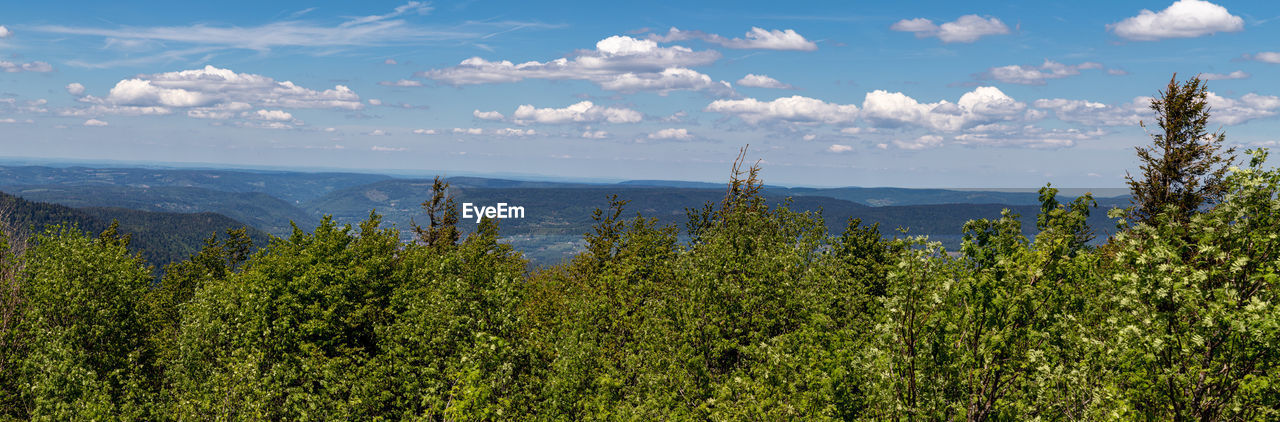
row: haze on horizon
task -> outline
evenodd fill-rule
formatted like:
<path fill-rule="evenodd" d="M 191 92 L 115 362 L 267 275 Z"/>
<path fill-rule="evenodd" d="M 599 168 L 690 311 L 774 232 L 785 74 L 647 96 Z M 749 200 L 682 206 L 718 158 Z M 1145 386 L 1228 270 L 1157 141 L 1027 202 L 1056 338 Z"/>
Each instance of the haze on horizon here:
<path fill-rule="evenodd" d="M 248 167 L 352 169 L 360 171 L 430 169 L 457 174 L 524 174 L 573 179 L 644 179 L 722 181 L 739 147 L 751 143 L 751 156 L 763 159 L 765 182 L 778 185 L 948 187 L 1122 186 L 1125 171 L 1137 169 L 1132 147 L 1150 142 L 1138 121 L 1153 122 L 1146 104 L 1176 71 L 1181 79 L 1198 74 L 1208 81 L 1214 124 L 1238 149 L 1280 146 L 1279 6 L 1271 3 L 1183 0 L 1119 4 L 1099 1 L 1028 5 L 985 2 L 896 5 L 709 3 L 549 4 L 517 2 L 152 2 L 0 5 L 0 158 L 206 164 Z"/>

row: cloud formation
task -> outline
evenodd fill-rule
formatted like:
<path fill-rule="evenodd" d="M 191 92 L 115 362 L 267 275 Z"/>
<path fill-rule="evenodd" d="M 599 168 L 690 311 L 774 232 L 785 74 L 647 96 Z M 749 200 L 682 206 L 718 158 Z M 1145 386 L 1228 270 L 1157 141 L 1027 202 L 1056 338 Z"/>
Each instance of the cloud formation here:
<path fill-rule="evenodd" d="M 1044 85 L 1048 79 L 1059 79 L 1079 75 L 1081 70 L 1092 69 L 1101 69 L 1103 65 L 1093 62 L 1085 62 L 1074 65 L 1067 65 L 1046 59 L 1040 66 L 1031 66 L 1013 65 L 989 68 L 986 72 L 973 76 L 981 80 L 993 80 L 1006 83 L 1029 85 Z"/>
<path fill-rule="evenodd" d="M 1052 111 L 1057 119 L 1064 122 L 1077 123 L 1088 126 L 1096 127 L 1101 126 L 1125 126 L 1136 125 L 1142 120 L 1150 116 L 1149 106 L 1151 97 L 1137 97 L 1132 102 L 1116 105 L 1110 105 L 1091 101 L 1056 98 L 1052 99 L 1040 99 L 1033 102 L 1034 107 Z"/>
<path fill-rule="evenodd" d="M 473 111 L 473 117 L 484 120 L 502 120 L 504 117 L 502 113 L 495 111 L 487 111 L 483 112 L 477 109 Z"/>
<path fill-rule="evenodd" d="M 1222 6 L 1202 0 L 1179 0 L 1160 12 L 1143 9 L 1137 15 L 1107 26 L 1108 30 L 1125 39 L 1136 41 L 1152 41 L 1170 38 L 1191 38 L 1221 32 L 1235 32 L 1243 30 L 1243 18 L 1232 15 Z"/>
<path fill-rule="evenodd" d="M 922 103 L 900 92 L 891 92 L 876 90 L 866 94 L 862 108 L 861 117 L 876 127 L 892 128 L 907 125 L 942 131 L 955 131 L 974 126 L 1001 121 L 1018 119 L 1022 117 L 1027 104 L 1012 99 L 996 87 L 977 87 L 973 91 L 963 94 L 955 104 L 944 100 L 933 103 Z"/>
<path fill-rule="evenodd" d="M 199 69 L 144 75 L 119 81 L 105 97 L 84 96 L 79 101 L 94 105 L 78 111 L 85 113 L 118 114 L 170 114 L 174 108 L 188 109 L 188 116 L 226 118 L 223 113 L 256 107 L 267 108 L 323 108 L 357 110 L 363 107 L 358 95 L 343 84 L 321 91 L 301 87 L 289 81 L 278 81 L 266 76 L 237 72 L 212 66 Z"/>
<path fill-rule="evenodd" d="M 51 72 L 55 69 L 48 63 L 40 61 L 36 61 L 24 63 L 18 63 L 0 60 L 0 71 L 8 73 L 28 72 L 43 73 Z"/>
<path fill-rule="evenodd" d="M 647 138 L 651 140 L 690 140 L 695 139 L 693 135 L 689 133 L 687 129 L 683 128 L 666 128 L 653 133 L 648 134 Z"/>
<path fill-rule="evenodd" d="M 582 80 L 594 82 L 604 89 L 628 92 L 650 90 L 665 94 L 674 90 L 706 91 L 714 95 L 732 95 L 732 89 L 726 81 L 714 82 L 710 77 L 687 68 L 713 63 L 722 56 L 713 50 L 697 51 L 681 46 L 661 47 L 657 42 L 624 36 L 612 36 L 597 42 L 595 50 L 578 51 L 573 58 L 562 58 L 544 62 L 533 61 L 516 64 L 509 61 L 491 61 L 478 57 L 469 58 L 454 67 L 418 72 L 414 75 L 452 85 L 510 83 L 528 79 L 569 80 Z"/>
<path fill-rule="evenodd" d="M 858 116 L 858 107 L 854 105 L 841 105 L 798 95 L 781 98 L 766 102 L 751 98 L 736 100 L 717 100 L 708 105 L 704 111 L 736 116 L 751 125 L 769 122 L 852 124 Z"/>
<path fill-rule="evenodd" d="M 1244 57 L 1247 59 L 1265 63 L 1280 64 L 1280 52 L 1260 52 L 1251 56 L 1247 54 Z"/>
<path fill-rule="evenodd" d="M 748 74 L 741 79 L 737 81 L 737 84 L 742 86 L 763 88 L 780 89 L 794 89 L 794 87 L 788 84 L 783 83 L 766 75 Z"/>
<path fill-rule="evenodd" d="M 801 51 L 813 51 L 818 48 L 816 44 L 791 29 L 781 30 L 767 30 L 757 27 L 753 27 L 741 38 L 728 38 L 715 34 L 711 34 L 700 31 L 683 31 L 672 26 L 666 35 L 649 34 L 649 40 L 666 43 L 696 39 L 734 49 L 755 49 Z"/>
<path fill-rule="evenodd" d="M 105 121 L 94 119 L 88 119 L 83 122 L 83 126 L 90 127 L 104 127 L 109 125 L 109 123 Z"/>
<path fill-rule="evenodd" d="M 636 123 L 643 120 L 643 115 L 639 112 L 632 109 L 598 106 L 590 101 L 584 101 L 562 108 L 537 108 L 532 105 L 520 105 L 512 115 L 516 123 L 523 124 L 537 123 L 542 124 L 589 123 L 597 122 L 620 123 Z"/>
<path fill-rule="evenodd" d="M 901 20 L 891 25 L 890 30 L 914 33 L 917 38 L 936 37 L 942 42 L 947 43 L 959 42 L 964 43 L 972 43 L 985 36 L 1008 34 L 1010 29 L 998 19 L 993 17 L 986 18 L 973 14 L 960 16 L 957 20 L 937 25 L 930 19 L 922 18 L 907 19 Z"/>
<path fill-rule="evenodd" d="M 70 94 L 74 96 L 79 96 L 83 95 L 86 89 L 82 84 L 73 82 L 65 86 L 66 91 Z"/>
<path fill-rule="evenodd" d="M 1203 73 L 1198 76 L 1203 80 L 1225 80 L 1246 79 L 1251 77 L 1250 74 L 1241 70 L 1237 70 L 1226 74 L 1214 73 Z"/>

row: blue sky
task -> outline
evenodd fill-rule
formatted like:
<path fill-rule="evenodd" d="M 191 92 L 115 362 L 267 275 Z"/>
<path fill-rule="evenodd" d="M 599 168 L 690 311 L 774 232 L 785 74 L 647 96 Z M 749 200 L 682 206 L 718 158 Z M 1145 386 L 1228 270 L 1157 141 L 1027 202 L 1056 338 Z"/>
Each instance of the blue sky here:
<path fill-rule="evenodd" d="M 763 163 L 766 182 L 786 185 L 950 187 L 1122 186 L 1126 170 L 1137 170 L 1132 147 L 1149 142 L 1138 120 L 1152 121 L 1145 105 L 1174 74 L 1208 78 L 1215 126 L 1226 131 L 1228 143 L 1244 148 L 1280 145 L 1280 6 L 1272 2 L 1181 2 L 906 2 L 879 4 L 776 2 L 262 2 L 6 2 L 0 15 L 0 156 L 62 159 L 535 175 L 569 178 L 723 180 L 738 149 L 746 143 Z"/>

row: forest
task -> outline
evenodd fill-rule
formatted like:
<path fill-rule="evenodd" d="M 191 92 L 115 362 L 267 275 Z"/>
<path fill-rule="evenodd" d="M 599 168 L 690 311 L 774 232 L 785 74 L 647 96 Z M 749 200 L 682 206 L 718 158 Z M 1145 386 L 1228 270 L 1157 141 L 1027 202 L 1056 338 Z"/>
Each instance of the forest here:
<path fill-rule="evenodd" d="M 1180 83 L 1175 77 L 1150 105 L 1156 116 L 1150 145 L 1136 149 L 1142 168 L 1130 176 L 1132 207 L 1110 211 L 1119 226 L 1101 241 L 1085 222 L 1098 209 L 1089 194 L 1060 203 L 1052 186 L 1043 187 L 1031 237 L 1014 211 L 965 222 L 959 249 L 850 218 L 837 233 L 820 214 L 773 203 L 764 196 L 761 168 L 739 155 L 721 200 L 689 211 L 683 227 L 630 211 L 626 197 L 615 196 L 595 211 L 585 250 L 563 264 L 530 269 L 523 256 L 499 240 L 494 219 L 465 234 L 447 183 L 437 180 L 407 243 L 374 212 L 356 226 L 328 219 L 257 246 L 243 229 L 209 238 L 204 249 L 166 267 L 160 280 L 114 225 L 96 234 L 65 224 L 28 237 L 6 228 L 0 251 L 0 419 L 23 420 L 981 420 L 1274 420 L 1280 417 L 1280 195 L 1280 169 L 1266 167 L 1267 151 L 1223 149 L 1224 133 L 1209 133 L 1204 84 L 1196 77 Z"/>

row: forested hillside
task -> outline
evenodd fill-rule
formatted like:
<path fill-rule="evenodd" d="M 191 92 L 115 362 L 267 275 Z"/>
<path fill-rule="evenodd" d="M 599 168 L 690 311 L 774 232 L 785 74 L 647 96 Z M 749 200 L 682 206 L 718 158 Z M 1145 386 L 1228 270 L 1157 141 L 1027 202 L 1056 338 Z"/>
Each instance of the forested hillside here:
<path fill-rule="evenodd" d="M 149 263 L 161 268 L 167 264 L 184 260 L 199 251 L 204 245 L 204 241 L 212 234 L 223 233 L 230 229 L 246 228 L 246 234 L 257 244 L 266 246 L 269 236 L 264 232 L 219 214 L 211 213 L 173 213 L 140 211 L 131 209 L 90 207 L 78 209 L 56 204 L 29 201 L 0 191 L 0 223 L 9 227 L 11 237 L 26 238 L 42 232 L 46 227 L 57 225 L 76 227 L 87 233 L 100 233 L 108 229 L 114 221 L 118 224 L 118 232 L 131 238 L 130 251 L 140 254 Z"/>

